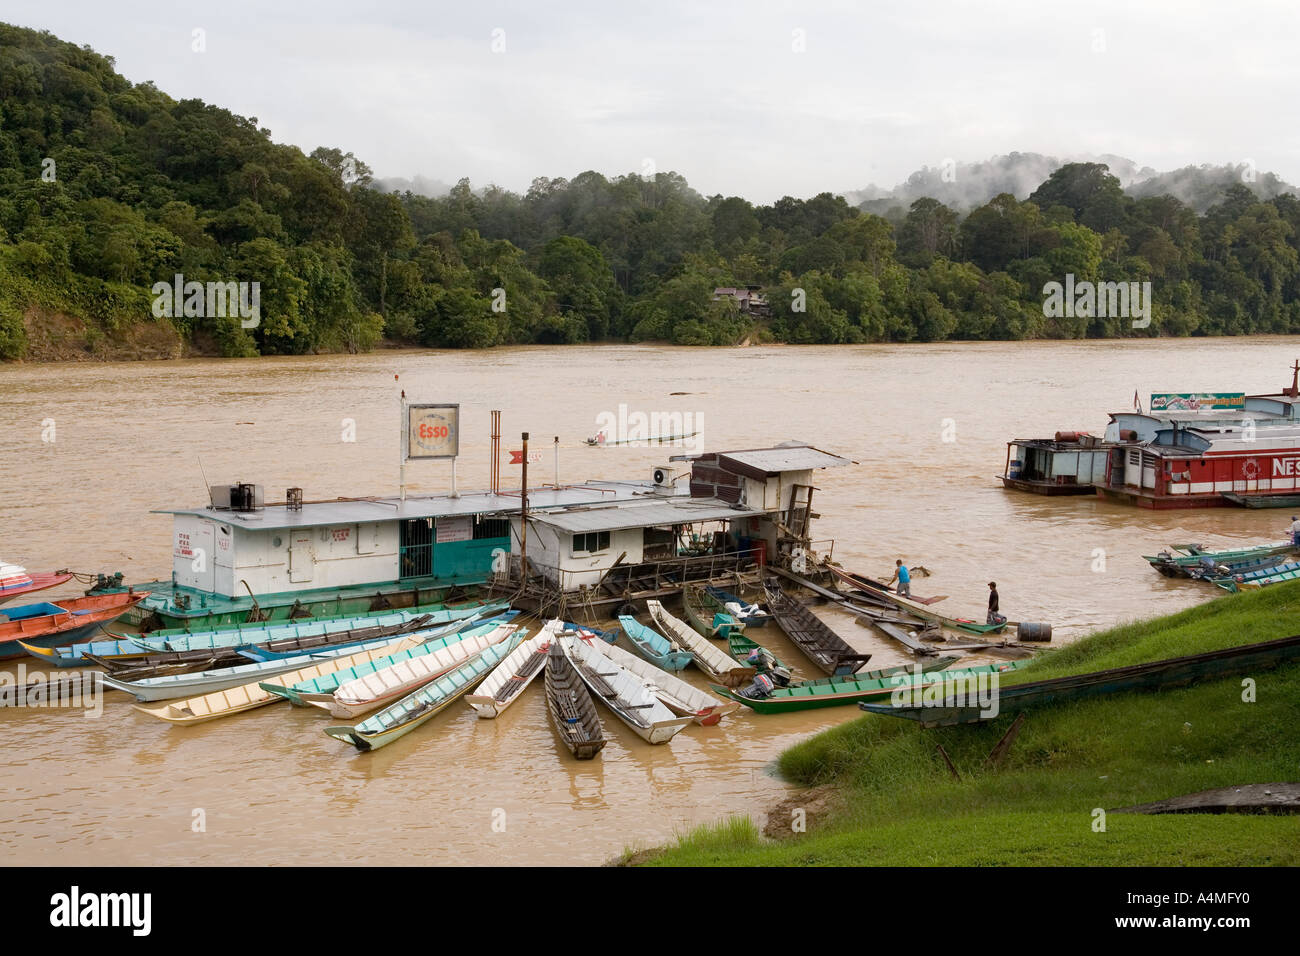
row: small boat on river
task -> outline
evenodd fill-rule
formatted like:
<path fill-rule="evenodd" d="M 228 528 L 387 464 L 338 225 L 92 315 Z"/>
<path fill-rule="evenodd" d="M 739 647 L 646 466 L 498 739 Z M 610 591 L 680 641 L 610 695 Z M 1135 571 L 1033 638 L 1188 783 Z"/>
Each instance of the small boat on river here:
<path fill-rule="evenodd" d="M 28 648 L 47 648 L 61 643 L 79 641 L 105 625 L 111 623 L 150 594 L 146 591 L 120 593 L 73 598 L 56 603 L 46 602 L 8 607 L 0 613 L 0 659 L 20 658 L 31 652 Z"/>
<path fill-rule="evenodd" d="M 548 710 L 552 724 L 565 747 L 578 759 L 592 759 L 604 746 L 606 742 L 591 694 L 557 640 L 550 643 L 545 671 L 545 691 Z"/>

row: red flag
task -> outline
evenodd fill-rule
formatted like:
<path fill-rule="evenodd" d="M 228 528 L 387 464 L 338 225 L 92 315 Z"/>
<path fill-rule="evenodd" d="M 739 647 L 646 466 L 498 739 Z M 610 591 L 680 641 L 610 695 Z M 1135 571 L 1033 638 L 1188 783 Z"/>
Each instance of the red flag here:
<path fill-rule="evenodd" d="M 522 450 L 509 450 L 512 457 L 509 464 L 523 464 L 523 454 Z"/>

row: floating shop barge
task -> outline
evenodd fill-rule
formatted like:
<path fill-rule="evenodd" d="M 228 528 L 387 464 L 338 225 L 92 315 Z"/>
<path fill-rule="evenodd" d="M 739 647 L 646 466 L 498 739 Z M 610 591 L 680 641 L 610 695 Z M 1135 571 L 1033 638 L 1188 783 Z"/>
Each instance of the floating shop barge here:
<path fill-rule="evenodd" d="M 518 591 L 522 606 L 582 605 L 609 610 L 626 600 L 677 592 L 683 580 L 724 578 L 751 569 L 809 539 L 812 469 L 852 463 L 800 443 L 710 456 L 691 471 L 690 491 L 678 488 L 671 464 L 655 469 L 649 481 L 589 481 L 518 491 L 304 501 L 300 489 L 289 489 L 284 502 L 265 504 L 260 485 L 213 486 L 208 507 L 159 509 L 173 518 L 173 578 L 136 587 L 153 592 L 126 619 L 148 630 L 164 627 L 206 628 L 222 624 L 348 614 L 476 596 L 486 586 L 498 593 Z"/>
<path fill-rule="evenodd" d="M 1297 362 L 1291 386 L 1275 394 L 1216 393 L 1209 395 L 1158 393 L 1151 396 L 1151 412 L 1113 413 L 1102 439 L 1084 433 L 1058 432 L 1053 439 L 1021 439 L 1008 443 L 1007 461 L 1001 479 L 1006 488 L 1048 495 L 1091 494 L 1113 501 L 1156 509 L 1245 505 L 1253 507 L 1284 506 L 1299 493 L 1296 471 L 1300 458 L 1300 366 Z"/>

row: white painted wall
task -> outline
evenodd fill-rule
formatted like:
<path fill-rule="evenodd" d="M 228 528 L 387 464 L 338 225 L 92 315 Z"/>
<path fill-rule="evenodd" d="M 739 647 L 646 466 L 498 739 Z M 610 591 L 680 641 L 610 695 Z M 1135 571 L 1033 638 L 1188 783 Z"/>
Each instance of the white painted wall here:
<path fill-rule="evenodd" d="M 398 576 L 399 527 L 397 522 L 365 522 L 296 530 L 251 528 L 227 525 L 195 516 L 175 515 L 173 536 L 174 572 L 178 584 L 227 596 L 246 595 L 245 583 L 256 594 L 346 586 L 396 580 Z M 198 547 L 207 550 L 207 572 L 195 570 Z M 290 574 L 291 548 L 293 569 Z"/>

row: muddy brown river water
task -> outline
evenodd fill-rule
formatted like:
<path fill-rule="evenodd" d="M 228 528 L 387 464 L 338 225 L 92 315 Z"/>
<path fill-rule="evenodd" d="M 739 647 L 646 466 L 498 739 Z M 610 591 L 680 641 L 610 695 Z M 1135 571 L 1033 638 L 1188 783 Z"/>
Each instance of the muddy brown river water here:
<path fill-rule="evenodd" d="M 8 445 L 0 469 L 0 558 L 33 569 L 122 570 L 131 582 L 170 575 L 170 518 L 149 510 L 205 500 L 200 458 L 210 480 L 262 482 L 271 498 L 300 485 L 308 498 L 395 493 L 398 479 L 397 372 L 410 399 L 462 403 L 461 489 L 487 485 L 490 409 L 502 409 L 505 449 L 527 430 L 544 453 L 529 481 L 554 481 L 551 436 L 560 436 L 559 479 L 645 477 L 678 448 L 586 448 L 602 411 L 689 412 L 701 430 L 701 449 L 752 448 L 796 437 L 861 463 L 816 474 L 817 539 L 834 539 L 834 557 L 851 569 L 887 577 L 897 556 L 932 571 L 914 590 L 950 595 L 937 609 L 982 617 L 987 581 L 996 578 L 1006 615 L 1053 624 L 1058 644 L 1116 622 L 1178 610 L 1214 596 L 1207 586 L 1161 579 L 1139 557 L 1172 541 L 1198 540 L 1225 546 L 1279 538 L 1290 514 L 1227 508 L 1153 513 L 1087 498 L 1047 498 L 1004 491 L 998 481 L 1008 439 L 1104 427 L 1107 412 L 1131 408 L 1133 391 L 1274 391 L 1287 383 L 1300 339 L 1259 338 L 1136 342 L 1058 342 L 704 350 L 652 347 L 530 348 L 477 353 L 389 352 L 370 355 L 0 367 L 0 413 Z M 738 812 L 761 816 L 788 788 L 771 770 L 779 751 L 816 731 L 858 716 L 853 707 L 766 717 L 740 712 L 712 728 L 691 727 L 665 746 L 649 747 L 604 713 L 610 744 L 594 762 L 574 762 L 555 742 L 536 686 L 498 721 L 484 721 L 460 703 L 414 734 L 375 754 L 360 754 L 321 733 L 327 719 L 281 705 L 190 728 L 174 728 L 134 711 L 119 693 L 105 695 L 100 717 L 66 709 L 0 709 L 0 847 L 7 862 L 22 864 L 590 864 L 671 839 L 676 831 Z M 878 666 L 906 662 L 901 649 L 839 614 L 818 610 Z M 446 490 L 450 473 L 444 463 L 417 463 L 408 472 L 415 493 Z M 801 656 L 771 625 L 763 635 L 787 661 Z M 503 465 L 503 487 L 518 485 L 518 469 Z M 342 441 L 348 418 L 355 423 L 355 442 Z"/>

